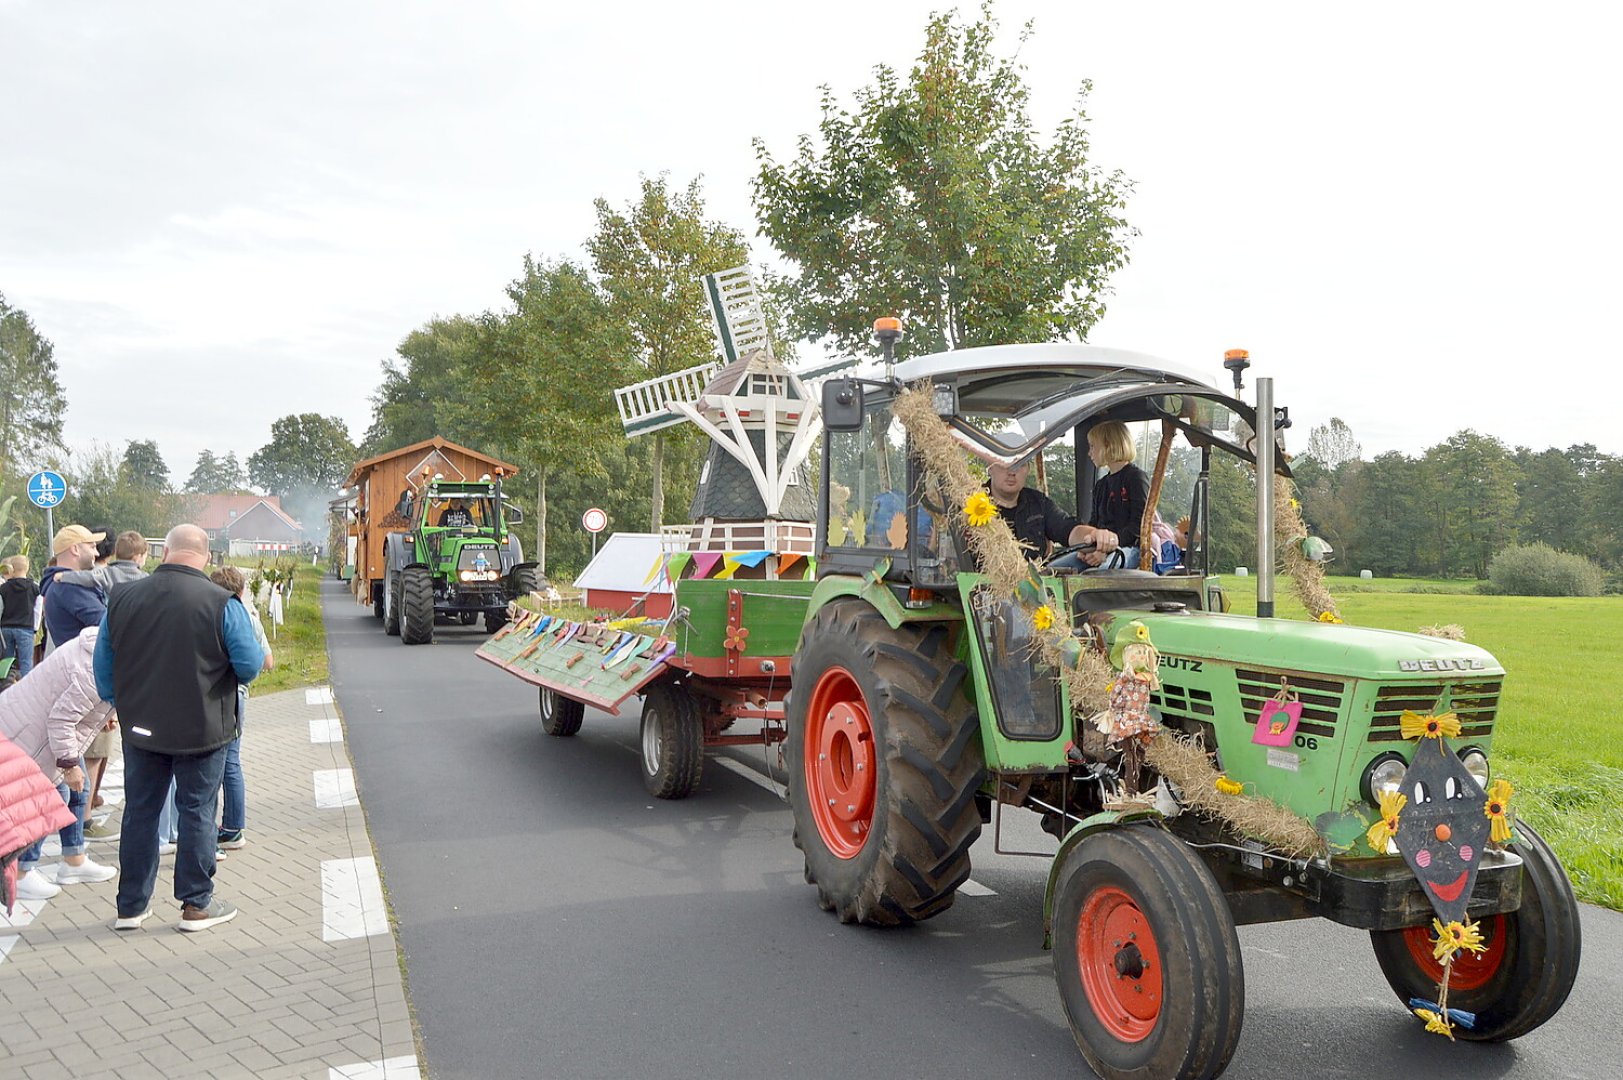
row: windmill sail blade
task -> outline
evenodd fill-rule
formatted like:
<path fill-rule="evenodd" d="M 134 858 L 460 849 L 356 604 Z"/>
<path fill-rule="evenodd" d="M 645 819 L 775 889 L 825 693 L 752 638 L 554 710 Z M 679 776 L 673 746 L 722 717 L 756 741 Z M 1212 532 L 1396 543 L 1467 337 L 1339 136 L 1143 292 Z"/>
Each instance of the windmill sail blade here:
<path fill-rule="evenodd" d="M 718 350 L 726 363 L 732 363 L 754 350 L 764 350 L 770 358 L 772 351 L 765 317 L 750 267 L 746 265 L 703 276 L 703 287 L 711 311 Z"/>
<path fill-rule="evenodd" d="M 686 422 L 686 415 L 672 407 L 674 403 L 690 404 L 696 402 L 720 367 L 714 362 L 709 362 L 620 388 L 614 391 L 626 437 L 634 437 Z"/>

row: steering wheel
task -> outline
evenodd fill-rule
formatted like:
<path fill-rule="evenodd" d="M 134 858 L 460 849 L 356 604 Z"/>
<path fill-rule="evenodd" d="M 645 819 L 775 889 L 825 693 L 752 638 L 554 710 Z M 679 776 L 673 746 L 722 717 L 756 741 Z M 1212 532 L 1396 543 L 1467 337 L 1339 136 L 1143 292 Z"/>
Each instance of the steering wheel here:
<path fill-rule="evenodd" d="M 1055 562 L 1069 555 L 1091 552 L 1096 549 L 1096 543 L 1092 540 L 1064 547 L 1051 553 L 1042 563 L 1044 569 L 1050 569 Z"/>

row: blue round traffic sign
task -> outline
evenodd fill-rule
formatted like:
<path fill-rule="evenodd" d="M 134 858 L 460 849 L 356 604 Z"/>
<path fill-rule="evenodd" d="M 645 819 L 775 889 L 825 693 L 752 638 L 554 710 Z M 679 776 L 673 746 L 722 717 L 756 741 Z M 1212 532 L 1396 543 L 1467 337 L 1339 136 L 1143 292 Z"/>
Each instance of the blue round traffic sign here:
<path fill-rule="evenodd" d="M 49 508 L 60 504 L 67 494 L 67 486 L 64 479 L 59 473 L 47 469 L 31 475 L 27 485 L 27 494 L 32 503 L 38 507 Z"/>

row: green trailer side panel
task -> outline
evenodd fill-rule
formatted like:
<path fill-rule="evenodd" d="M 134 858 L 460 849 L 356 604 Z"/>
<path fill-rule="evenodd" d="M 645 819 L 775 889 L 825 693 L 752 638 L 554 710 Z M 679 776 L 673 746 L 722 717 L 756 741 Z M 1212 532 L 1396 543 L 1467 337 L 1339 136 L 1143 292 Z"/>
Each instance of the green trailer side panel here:
<path fill-rule="evenodd" d="M 676 582 L 676 608 L 688 612 L 674 633 L 682 654 L 702 658 L 723 658 L 728 624 L 728 597 L 731 592 L 739 592 L 742 603 L 742 625 L 750 631 L 740 655 L 763 657 L 791 656 L 795 651 L 815 582 L 799 580 L 771 580 L 687 579 Z"/>

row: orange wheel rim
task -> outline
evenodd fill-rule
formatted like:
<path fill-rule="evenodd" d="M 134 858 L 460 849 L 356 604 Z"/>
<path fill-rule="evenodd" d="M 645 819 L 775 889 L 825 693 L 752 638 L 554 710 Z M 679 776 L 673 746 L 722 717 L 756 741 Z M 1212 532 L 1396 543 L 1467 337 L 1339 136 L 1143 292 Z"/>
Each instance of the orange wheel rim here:
<path fill-rule="evenodd" d="M 803 768 L 812 816 L 823 843 L 838 858 L 851 859 L 861 852 L 871 831 L 876 789 L 874 736 L 868 706 L 857 681 L 846 669 L 835 667 L 824 672 L 811 692 L 806 724 Z"/>
<path fill-rule="evenodd" d="M 1449 986 L 1451 991 L 1468 991 L 1482 988 L 1497 974 L 1506 957 L 1505 915 L 1494 915 L 1480 920 L 1484 949 L 1480 954 L 1462 950 L 1455 956 L 1450 976 Z M 1442 965 L 1433 954 L 1435 936 L 1430 926 L 1405 928 L 1402 932 L 1404 943 L 1414 964 L 1423 978 L 1433 983 L 1440 983 L 1442 976 Z"/>
<path fill-rule="evenodd" d="M 1117 887 L 1104 887 L 1089 895 L 1078 917 L 1076 951 L 1082 986 L 1095 1016 L 1110 1035 L 1121 1042 L 1137 1043 L 1149 1036 L 1157 1026 L 1163 1003 L 1163 968 L 1158 946 L 1149 922 L 1132 897 Z"/>

